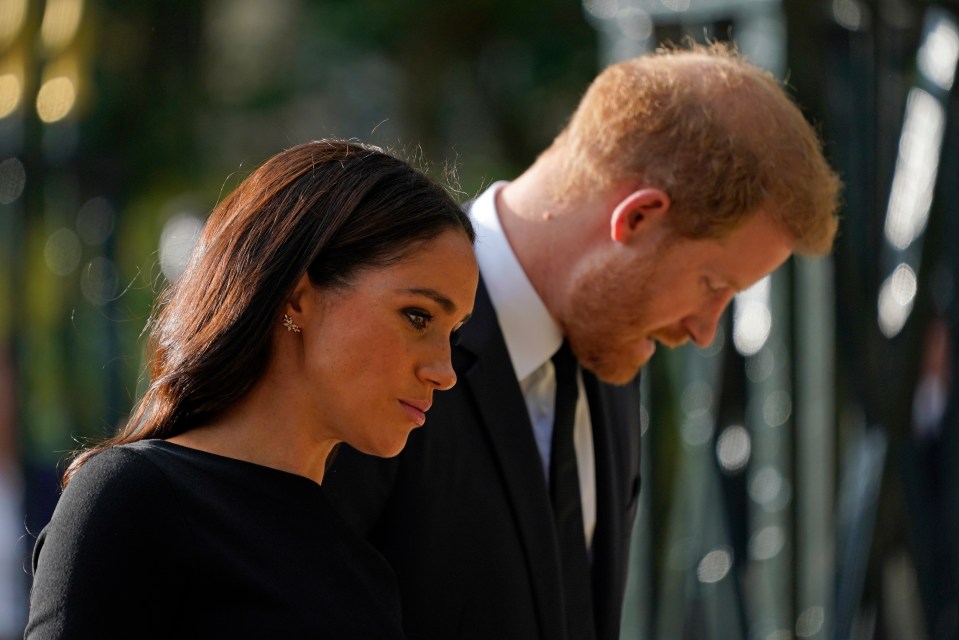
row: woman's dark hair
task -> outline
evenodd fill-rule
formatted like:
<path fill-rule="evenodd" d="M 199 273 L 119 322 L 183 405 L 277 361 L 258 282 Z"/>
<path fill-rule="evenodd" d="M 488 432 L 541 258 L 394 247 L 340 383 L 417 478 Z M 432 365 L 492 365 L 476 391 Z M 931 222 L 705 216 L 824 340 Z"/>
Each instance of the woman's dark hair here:
<path fill-rule="evenodd" d="M 316 286 L 346 287 L 359 271 L 393 264 L 448 229 L 459 229 L 473 242 L 475 236 L 469 220 L 449 194 L 411 166 L 377 148 L 354 142 L 330 140 L 305 143 L 273 156 L 246 178 L 211 214 L 184 274 L 164 292 L 151 319 L 149 344 L 151 383 L 119 434 L 77 455 L 64 473 L 63 486 L 89 458 L 108 447 L 150 438 L 169 438 L 208 421 L 246 395 L 264 373 L 272 353 L 272 337 L 287 299 L 304 272 Z"/>

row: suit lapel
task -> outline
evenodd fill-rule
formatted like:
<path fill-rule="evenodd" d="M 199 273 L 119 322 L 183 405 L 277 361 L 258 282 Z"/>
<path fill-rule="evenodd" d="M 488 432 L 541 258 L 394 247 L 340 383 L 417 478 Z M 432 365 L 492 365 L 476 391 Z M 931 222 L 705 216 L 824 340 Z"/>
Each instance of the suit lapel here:
<path fill-rule="evenodd" d="M 609 602 L 610 581 L 617 567 L 611 566 L 613 546 L 615 541 L 614 533 L 608 525 L 609 517 L 615 498 L 612 457 L 615 450 L 610 439 L 609 413 L 606 409 L 602 385 L 588 372 L 584 371 L 584 384 L 589 402 L 590 418 L 594 446 L 597 511 L 597 525 L 594 531 L 592 547 L 592 587 L 595 613 L 599 628 L 597 637 L 607 637 L 601 632 L 608 614 L 601 604 Z"/>
<path fill-rule="evenodd" d="M 590 372 L 584 371 L 584 384 L 588 397 L 594 446 L 597 504 L 597 523 L 593 540 L 593 592 L 598 638 L 610 638 L 619 626 L 621 599 L 627 563 L 623 534 L 629 524 L 623 519 L 629 502 L 634 499 L 630 493 L 638 490 L 638 484 L 634 489 L 631 475 L 638 472 L 639 421 L 640 413 L 638 389 L 638 379 L 624 387 L 614 387 L 602 383 Z M 632 464 L 631 457 L 636 457 L 636 465 Z"/>
<path fill-rule="evenodd" d="M 526 554 L 543 637 L 552 640 L 564 637 L 558 554 L 546 482 L 527 411 L 494 310 L 481 279 L 479 285 L 472 319 L 461 331 L 461 342 L 454 357 L 459 360 L 457 371 L 461 383 L 467 386 L 474 399 L 499 464 L 500 472 L 512 505 L 512 510 Z"/>

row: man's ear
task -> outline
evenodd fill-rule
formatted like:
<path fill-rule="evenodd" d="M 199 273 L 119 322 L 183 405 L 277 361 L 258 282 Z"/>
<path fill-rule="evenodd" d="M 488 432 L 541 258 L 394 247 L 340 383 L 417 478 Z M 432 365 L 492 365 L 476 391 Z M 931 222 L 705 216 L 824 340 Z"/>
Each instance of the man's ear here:
<path fill-rule="evenodd" d="M 638 233 L 644 232 L 648 227 L 653 226 L 663 218 L 670 208 L 671 202 L 669 196 L 662 190 L 650 187 L 631 192 L 617 204 L 612 213 L 610 221 L 611 227 L 611 238 L 616 242 L 626 244 Z"/>

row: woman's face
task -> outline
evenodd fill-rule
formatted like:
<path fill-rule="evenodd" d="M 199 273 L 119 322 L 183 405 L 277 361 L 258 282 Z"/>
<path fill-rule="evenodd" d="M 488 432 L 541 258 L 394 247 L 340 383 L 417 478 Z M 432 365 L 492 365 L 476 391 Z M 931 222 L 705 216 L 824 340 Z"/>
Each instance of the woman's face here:
<path fill-rule="evenodd" d="M 298 321 L 302 320 L 303 359 L 301 392 L 307 395 L 319 438 L 345 442 L 362 452 L 386 458 L 401 452 L 411 431 L 423 424 L 435 390 L 447 390 L 457 381 L 451 365 L 451 335 L 466 321 L 472 311 L 479 272 L 472 247 L 461 230 L 447 230 L 392 266 L 360 272 L 348 288 L 311 287 Z"/>

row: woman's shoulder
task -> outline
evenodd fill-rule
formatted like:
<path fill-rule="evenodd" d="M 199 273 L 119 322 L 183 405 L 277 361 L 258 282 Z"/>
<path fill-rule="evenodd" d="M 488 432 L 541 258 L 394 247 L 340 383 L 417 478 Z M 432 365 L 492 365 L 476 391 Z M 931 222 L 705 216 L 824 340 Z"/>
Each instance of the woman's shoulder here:
<path fill-rule="evenodd" d="M 182 523 L 175 497 L 171 495 L 164 475 L 136 447 L 114 446 L 94 454 L 76 471 L 60 498 L 50 521 L 39 535 L 33 553 L 34 573 L 29 638 L 35 632 L 37 637 L 93 637 L 92 628 L 109 629 L 97 637 L 122 637 L 117 629 L 137 615 L 148 616 L 142 603 L 157 602 L 189 579 L 185 568 L 193 557 L 190 533 Z"/>
<path fill-rule="evenodd" d="M 156 497 L 168 493 L 169 481 L 147 448 L 134 444 L 109 447 L 91 456 L 73 476 L 63 492 L 58 503 L 58 510 L 68 509 L 81 517 L 103 516 L 110 512 L 122 514 L 126 517 L 140 510 L 157 506 Z"/>
<path fill-rule="evenodd" d="M 163 440 L 153 439 L 146 439 L 129 443 L 110 446 L 92 455 L 76 473 L 74 479 L 85 477 L 89 481 L 108 481 L 132 476 L 149 477 L 159 477 L 165 475 L 164 471 L 170 466 L 180 464 L 199 465 L 203 463 L 202 452 L 178 446 Z"/>
<path fill-rule="evenodd" d="M 77 470 L 61 495 L 50 521 L 41 533 L 35 549 L 34 562 L 38 563 L 41 547 L 47 555 L 70 557 L 81 555 L 92 558 L 106 558 L 114 554 L 134 553 L 133 546 L 150 537 L 159 524 L 170 521 L 170 516 L 178 512 L 175 500 L 171 498 L 164 475 L 150 462 L 129 447 L 117 446 L 105 449 L 89 458 L 85 464 Z"/>
<path fill-rule="evenodd" d="M 102 450 L 91 456 L 73 476 L 67 487 L 93 484 L 98 485 L 110 486 L 117 483 L 125 483 L 132 478 L 146 478 L 156 474 L 155 463 L 145 448 L 139 443 L 111 446 Z"/>

